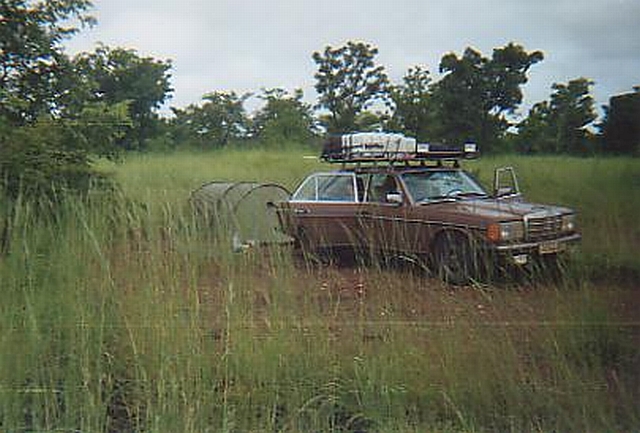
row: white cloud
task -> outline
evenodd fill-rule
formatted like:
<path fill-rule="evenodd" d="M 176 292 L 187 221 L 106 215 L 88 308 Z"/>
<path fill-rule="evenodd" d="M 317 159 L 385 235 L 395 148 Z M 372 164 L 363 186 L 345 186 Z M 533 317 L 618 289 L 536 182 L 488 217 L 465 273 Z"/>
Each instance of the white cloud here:
<path fill-rule="evenodd" d="M 640 83 L 640 38 L 635 37 L 640 15 L 640 2 L 636 0 L 591 0 L 585 3 L 568 0 L 346 0 L 174 0 L 94 0 L 98 24 L 93 30 L 83 32 L 68 44 L 72 51 L 91 50 L 97 40 L 111 46 L 123 46 L 137 49 L 140 54 L 173 61 L 173 84 L 175 91 L 171 105 L 182 106 L 198 102 L 203 94 L 214 90 L 258 91 L 264 87 L 303 88 L 312 99 L 315 67 L 310 55 L 328 45 L 337 46 L 349 40 L 362 40 L 380 47 L 379 62 L 385 66 L 393 79 L 399 80 L 410 66 L 422 64 L 436 74 L 439 60 L 447 52 L 461 53 L 467 46 L 473 46 L 488 56 L 492 49 L 513 41 L 521 44 L 528 50 L 545 51 L 546 59 L 532 68 L 525 94 L 529 104 L 549 97 L 551 84 L 583 76 L 596 81 L 595 91 L 600 103 L 605 103 L 611 94 L 627 90 Z"/>

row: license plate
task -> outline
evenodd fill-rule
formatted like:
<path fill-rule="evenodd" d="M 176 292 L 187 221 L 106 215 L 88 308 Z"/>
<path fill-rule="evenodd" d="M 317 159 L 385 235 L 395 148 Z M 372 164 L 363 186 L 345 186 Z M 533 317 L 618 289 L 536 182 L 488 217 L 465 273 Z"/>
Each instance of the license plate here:
<path fill-rule="evenodd" d="M 540 244 L 539 247 L 539 253 L 542 254 L 552 254 L 561 251 L 561 245 L 556 241 L 548 241 L 550 242 L 545 242 Z"/>

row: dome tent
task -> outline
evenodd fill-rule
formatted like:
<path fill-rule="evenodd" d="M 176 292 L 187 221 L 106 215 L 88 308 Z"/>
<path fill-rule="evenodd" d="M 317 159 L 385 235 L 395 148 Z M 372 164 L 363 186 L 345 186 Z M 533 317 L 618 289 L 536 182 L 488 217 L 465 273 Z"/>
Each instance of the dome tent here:
<path fill-rule="evenodd" d="M 190 200 L 192 206 L 201 220 L 205 222 L 205 226 L 215 231 L 218 236 L 231 240 L 233 249 L 237 251 L 252 245 L 279 244 L 289 243 L 293 240 L 281 232 L 275 209 L 270 203 L 287 200 L 291 193 L 285 188 L 279 185 L 271 183 L 241 182 L 221 182 L 213 181 L 205 184 L 192 192 Z"/>

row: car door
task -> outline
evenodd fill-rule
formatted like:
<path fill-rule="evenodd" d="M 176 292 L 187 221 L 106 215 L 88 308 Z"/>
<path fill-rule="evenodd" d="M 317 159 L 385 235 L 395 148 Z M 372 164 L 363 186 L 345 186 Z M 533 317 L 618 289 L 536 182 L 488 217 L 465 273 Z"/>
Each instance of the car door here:
<path fill-rule="evenodd" d="M 290 234 L 311 249 L 348 247 L 352 247 L 357 243 L 356 218 L 360 205 L 358 193 L 362 188 L 357 181 L 354 173 L 340 172 L 338 173 L 319 173 L 309 176 L 294 193 L 286 206 L 286 211 Z"/>
<path fill-rule="evenodd" d="M 391 173 L 371 173 L 368 178 L 366 194 L 359 215 L 359 223 L 363 242 L 368 250 L 373 253 L 387 253 L 408 252 L 411 248 L 412 242 L 412 236 L 407 227 L 408 202 L 402 186 L 395 174 Z"/>

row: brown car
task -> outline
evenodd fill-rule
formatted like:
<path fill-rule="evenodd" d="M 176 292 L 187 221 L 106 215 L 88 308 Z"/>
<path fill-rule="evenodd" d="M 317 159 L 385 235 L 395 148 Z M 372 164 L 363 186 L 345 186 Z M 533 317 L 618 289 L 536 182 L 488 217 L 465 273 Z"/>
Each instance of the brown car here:
<path fill-rule="evenodd" d="M 576 229 L 575 212 L 569 208 L 525 202 L 520 194 L 514 172 L 509 168 L 496 170 L 493 192 L 489 193 L 467 172 L 460 168 L 459 160 L 476 156 L 475 145 L 466 145 L 460 150 L 431 145 L 395 142 L 403 139 L 394 134 L 368 134 L 360 140 L 370 145 L 354 145 L 341 138 L 337 146 L 333 142 L 325 146 L 324 159 L 341 165 L 339 170 L 311 174 L 304 180 L 287 201 L 277 204 L 278 217 L 285 232 L 294 238 L 299 246 L 308 251 L 339 250 L 347 249 L 366 255 L 400 255 L 419 260 L 428 265 L 447 282 L 463 283 L 477 276 L 481 271 L 496 267 L 498 262 L 524 265 L 542 256 L 555 257 L 581 238 Z"/>

